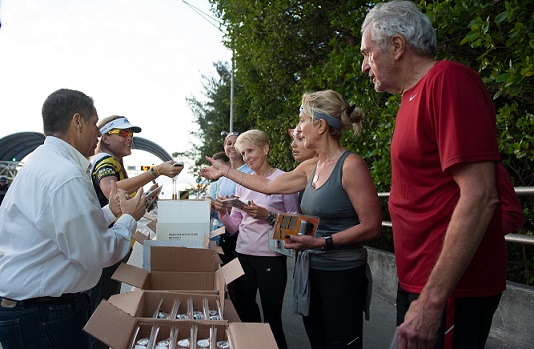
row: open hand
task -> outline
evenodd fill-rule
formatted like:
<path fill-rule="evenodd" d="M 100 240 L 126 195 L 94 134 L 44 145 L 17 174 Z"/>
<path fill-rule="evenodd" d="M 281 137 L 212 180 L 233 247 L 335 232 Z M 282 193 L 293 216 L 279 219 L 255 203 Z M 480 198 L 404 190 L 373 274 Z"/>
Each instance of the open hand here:
<path fill-rule="evenodd" d="M 143 188 L 141 186 L 132 199 L 125 190 L 119 190 L 118 195 L 120 201 L 120 205 L 122 213 L 131 215 L 137 222 L 143 217 L 146 212 L 146 204 L 147 198 L 145 197 Z"/>
<path fill-rule="evenodd" d="M 213 165 L 210 167 L 201 169 L 199 172 L 199 175 L 207 179 L 212 180 L 216 180 L 227 173 L 229 169 L 229 166 L 218 160 L 214 160 L 210 157 L 206 155 L 206 160 L 207 160 Z"/>

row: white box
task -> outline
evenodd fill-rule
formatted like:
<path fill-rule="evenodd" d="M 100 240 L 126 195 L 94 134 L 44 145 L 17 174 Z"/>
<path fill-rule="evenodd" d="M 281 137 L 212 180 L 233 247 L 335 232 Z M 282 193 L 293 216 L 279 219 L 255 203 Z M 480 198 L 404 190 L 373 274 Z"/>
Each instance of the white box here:
<path fill-rule="evenodd" d="M 180 241 L 185 246 L 194 247 L 199 246 L 203 246 L 205 237 L 210 231 L 210 201 L 204 200 L 158 200 L 158 215 L 156 229 L 156 239 L 161 240 Z"/>

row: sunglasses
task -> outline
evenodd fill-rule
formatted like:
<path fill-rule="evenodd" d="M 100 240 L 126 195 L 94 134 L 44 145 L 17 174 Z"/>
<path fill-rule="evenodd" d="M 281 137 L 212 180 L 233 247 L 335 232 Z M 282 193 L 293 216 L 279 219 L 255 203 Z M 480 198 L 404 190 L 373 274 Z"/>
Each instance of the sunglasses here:
<path fill-rule="evenodd" d="M 106 134 L 110 135 L 117 134 L 125 138 L 132 138 L 134 134 L 134 132 L 129 130 L 121 129 L 113 129 Z"/>
<path fill-rule="evenodd" d="M 238 132 L 232 132 L 222 131 L 221 134 L 222 137 L 235 136 L 239 136 L 240 133 Z"/>

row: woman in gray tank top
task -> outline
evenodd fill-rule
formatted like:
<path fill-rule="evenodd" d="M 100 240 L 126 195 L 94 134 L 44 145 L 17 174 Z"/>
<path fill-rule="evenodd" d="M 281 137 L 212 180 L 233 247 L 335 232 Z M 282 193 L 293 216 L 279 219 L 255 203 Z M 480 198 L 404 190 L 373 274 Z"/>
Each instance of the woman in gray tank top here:
<path fill-rule="evenodd" d="M 370 271 L 367 264 L 367 253 L 363 245 L 367 241 L 380 235 L 381 211 L 377 194 L 365 161 L 358 155 L 351 152 L 339 143 L 343 129 L 353 129 L 356 134 L 361 130 L 361 110 L 348 103 L 335 91 L 328 90 L 304 94 L 296 130 L 301 133 L 306 148 L 316 150 L 318 157 L 304 161 L 293 170 L 271 179 L 243 174 L 208 158 L 213 166 L 201 170 L 200 174 L 210 180 L 225 176 L 248 188 L 267 194 L 284 194 L 304 191 L 301 204 L 303 214 L 318 216 L 320 220 L 315 236 L 290 236 L 285 242 L 285 247 L 299 251 L 295 268 L 294 307 L 296 312 L 302 314 L 305 327 L 312 348 L 363 348 L 363 315 L 365 310 L 367 320 L 370 297 Z"/>

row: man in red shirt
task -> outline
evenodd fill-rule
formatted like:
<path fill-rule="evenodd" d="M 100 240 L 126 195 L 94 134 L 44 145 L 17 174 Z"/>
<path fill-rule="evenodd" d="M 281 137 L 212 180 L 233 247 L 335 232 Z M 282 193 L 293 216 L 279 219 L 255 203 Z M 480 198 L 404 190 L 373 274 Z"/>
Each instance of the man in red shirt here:
<path fill-rule="evenodd" d="M 392 183 L 389 207 L 392 220 L 399 285 L 397 300 L 398 348 L 484 348 L 494 314 L 506 285 L 506 249 L 504 235 L 521 226 L 524 218 L 509 178 L 501 164 L 496 135 L 495 109 L 490 96 L 478 74 L 466 66 L 454 62 L 434 60 L 437 40 L 430 21 L 410 0 L 377 4 L 368 14 L 362 26 L 362 71 L 370 76 L 378 92 L 389 92 L 403 95 L 391 145 Z"/>

